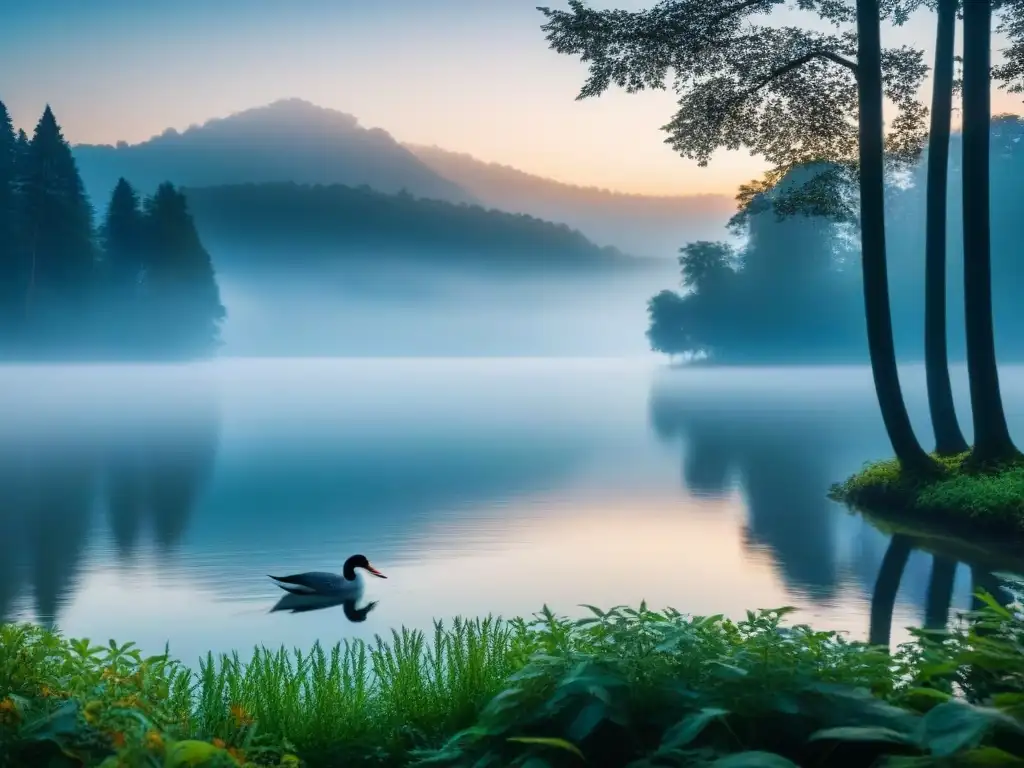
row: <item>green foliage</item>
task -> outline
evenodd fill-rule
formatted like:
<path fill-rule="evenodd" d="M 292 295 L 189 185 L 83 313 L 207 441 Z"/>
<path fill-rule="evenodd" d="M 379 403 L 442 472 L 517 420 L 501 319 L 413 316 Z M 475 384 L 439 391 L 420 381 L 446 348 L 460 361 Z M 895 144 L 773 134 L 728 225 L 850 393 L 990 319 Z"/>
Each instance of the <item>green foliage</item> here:
<path fill-rule="evenodd" d="M 521 623 L 492 620 L 456 620 L 449 627 L 437 622 L 433 637 L 407 630 L 394 632 L 389 641 L 341 643 L 329 651 L 317 644 L 309 653 L 256 648 L 250 661 L 242 662 L 238 655 L 205 658 L 195 674 L 165 654 L 145 659 L 132 644 L 95 646 L 88 640 L 73 640 L 31 625 L 0 624 L 0 730 L 0 765 L 58 753 L 94 766 L 115 753 L 128 766 L 147 766 L 176 752 L 181 761 L 194 752 L 224 763 L 224 754 L 263 765 L 287 765 L 296 750 L 309 765 L 404 764 L 410 751 L 440 744 L 448 735 L 471 724 L 482 707 L 525 662 L 536 646 Z"/>
<path fill-rule="evenodd" d="M 980 527 L 996 533 L 1016 535 L 1024 534 L 1024 460 L 994 465 L 977 463 L 970 452 L 950 457 L 934 457 L 943 471 L 937 475 L 926 477 L 906 471 L 895 458 L 870 464 L 861 471 L 831 489 L 831 497 L 868 510 L 903 510 L 908 514 L 953 525 L 969 525 L 974 529 Z"/>
<path fill-rule="evenodd" d="M 594 10 L 579 0 L 570 0 L 568 12 L 539 7 L 547 21 L 541 26 L 553 51 L 578 57 L 589 65 L 589 76 L 577 98 L 597 97 L 614 84 L 630 92 L 666 88 L 671 73 L 673 90 L 679 95 L 679 109 L 664 127 L 669 145 L 679 154 L 704 166 L 718 149 L 745 149 L 768 160 L 778 178 L 799 167 L 824 161 L 831 164 L 823 176 L 778 202 L 781 210 L 822 211 L 839 218 L 849 218 L 858 164 L 858 74 L 856 34 L 847 27 L 854 19 L 853 3 L 842 0 L 799 0 L 796 5 L 845 30 L 830 34 L 816 29 L 767 23 L 763 18 L 784 5 L 782 0 L 724 3 L 701 0 L 662 0 L 644 11 Z M 914 161 L 924 145 L 927 111 L 916 96 L 927 69 L 921 51 L 907 46 L 882 50 L 881 71 L 884 94 L 896 108 L 886 141 L 888 159 L 898 166 Z M 893 0 L 880 3 L 883 18 L 901 24 L 916 4 L 910 0 Z"/>
<path fill-rule="evenodd" d="M 144 659 L 133 644 L 97 646 L 26 625 L 0 626 L 0 764 L 119 766 L 344 765 L 756 766 L 825 765 L 841 754 L 843 766 L 877 765 L 1013 764 L 1024 759 L 1024 615 L 1019 600 L 1007 608 L 981 592 L 985 604 L 947 632 L 922 631 L 894 652 L 848 641 L 841 635 L 783 623 L 791 608 L 750 612 L 741 621 L 622 606 L 571 621 L 546 609 L 529 619 L 466 621 L 436 626 L 433 639 L 405 629 L 369 644 L 358 641 L 305 653 L 258 649 L 247 664 L 236 655 L 206 659 L 195 674 L 164 655 Z"/>

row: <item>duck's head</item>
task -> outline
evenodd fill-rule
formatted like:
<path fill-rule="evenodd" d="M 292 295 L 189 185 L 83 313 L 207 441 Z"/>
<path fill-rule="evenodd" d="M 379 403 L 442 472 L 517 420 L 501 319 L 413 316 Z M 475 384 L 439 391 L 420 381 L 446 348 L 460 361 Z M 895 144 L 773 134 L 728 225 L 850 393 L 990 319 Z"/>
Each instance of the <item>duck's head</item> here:
<path fill-rule="evenodd" d="M 345 578 L 351 580 L 355 578 L 355 570 L 360 568 L 365 570 L 379 578 L 387 578 L 385 575 L 371 565 L 365 555 L 357 554 L 348 558 L 344 564 L 343 573 Z"/>

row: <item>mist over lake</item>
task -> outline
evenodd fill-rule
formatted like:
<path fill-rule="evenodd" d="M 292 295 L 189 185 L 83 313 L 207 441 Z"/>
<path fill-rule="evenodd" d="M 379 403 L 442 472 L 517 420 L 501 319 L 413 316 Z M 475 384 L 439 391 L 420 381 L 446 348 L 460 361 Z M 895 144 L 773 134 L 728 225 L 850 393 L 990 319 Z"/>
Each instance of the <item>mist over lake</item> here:
<path fill-rule="evenodd" d="M 0 368 L 3 474 L 0 480 L 0 617 L 53 621 L 74 636 L 131 637 L 151 651 L 170 641 L 174 654 L 191 663 L 203 652 L 373 636 L 400 625 L 427 629 L 435 616 L 530 613 L 546 602 L 559 612 L 579 613 L 578 603 L 671 605 L 689 613 L 738 613 L 752 606 L 799 605 L 800 618 L 866 637 L 872 590 L 888 537 L 825 497 L 829 485 L 888 450 L 867 367 L 675 370 L 636 359 L 420 359 L 227 360 L 184 366 L 9 366 Z M 379 601 L 361 622 L 349 622 L 341 609 L 267 613 L 281 595 L 265 574 L 316 569 L 339 570 L 345 557 L 362 551 L 390 578 L 369 584 L 364 602 Z M 893 630 L 921 622 L 931 556 L 915 551 L 899 592 Z M 1006 366 L 1002 373 L 1012 427 L 1024 427 L 1024 369 Z M 923 369 L 909 366 L 902 371 L 915 425 L 925 424 Z M 953 603 L 969 605 L 969 578 L 961 565 Z M 954 367 L 958 404 L 966 403 L 966 375 Z"/>

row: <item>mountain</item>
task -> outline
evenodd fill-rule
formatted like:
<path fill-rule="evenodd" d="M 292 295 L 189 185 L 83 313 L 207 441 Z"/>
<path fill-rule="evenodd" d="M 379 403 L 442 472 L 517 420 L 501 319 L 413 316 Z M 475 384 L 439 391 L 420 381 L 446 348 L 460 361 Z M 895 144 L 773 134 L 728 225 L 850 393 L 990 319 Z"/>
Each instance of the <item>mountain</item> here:
<path fill-rule="evenodd" d="M 289 269 L 317 263 L 370 263 L 379 265 L 394 258 L 413 262 L 488 270 L 509 268 L 535 270 L 650 266 L 650 260 L 632 258 L 611 247 L 600 247 L 570 227 L 521 214 L 512 214 L 471 205 L 415 197 L 407 193 L 387 194 L 365 187 L 302 185 L 291 183 L 266 183 L 194 188 L 186 189 L 189 206 L 201 235 L 221 266 L 285 267 Z"/>
<path fill-rule="evenodd" d="M 185 187 L 271 182 L 293 182 L 303 184 L 369 185 L 382 192 L 396 193 L 404 189 L 413 195 L 457 202 L 473 202 L 473 198 L 460 187 L 438 174 L 381 128 L 364 129 L 352 115 L 320 107 L 299 99 L 287 99 L 194 126 L 180 133 L 172 128 L 138 145 L 77 145 L 73 151 L 87 190 L 96 206 L 103 206 L 120 176 L 126 177 L 139 189 L 151 190 L 166 179 Z"/>
<path fill-rule="evenodd" d="M 508 166 L 482 161 L 471 156 L 431 146 L 405 144 L 407 148 L 435 172 L 459 185 L 485 205 L 565 223 L 580 230 L 596 242 L 612 245 L 628 252 L 646 256 L 673 257 L 686 242 L 703 239 L 716 240 L 723 238 L 723 230 L 729 218 L 735 211 L 735 203 L 731 196 L 712 194 L 681 196 L 655 196 L 620 193 L 598 188 L 577 186 L 526 173 Z"/>

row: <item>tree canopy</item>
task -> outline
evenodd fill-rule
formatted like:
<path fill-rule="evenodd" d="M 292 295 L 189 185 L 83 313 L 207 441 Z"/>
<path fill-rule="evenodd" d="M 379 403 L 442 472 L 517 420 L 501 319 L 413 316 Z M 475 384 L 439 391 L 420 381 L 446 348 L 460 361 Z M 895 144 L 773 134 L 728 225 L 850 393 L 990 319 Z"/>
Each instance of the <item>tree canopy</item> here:
<path fill-rule="evenodd" d="M 845 0 L 735 0 L 726 3 L 703 0 L 662 0 L 644 11 L 596 10 L 577 0 L 570 0 L 568 11 L 539 8 L 547 20 L 542 28 L 553 51 L 578 57 L 589 65 L 589 76 L 576 98 L 597 97 L 614 84 L 630 92 L 671 87 L 679 95 L 677 111 L 663 127 L 666 142 L 680 155 L 705 167 L 718 149 L 743 150 L 763 157 L 772 167 L 767 176 L 742 187 L 741 204 L 774 186 L 793 169 L 825 161 L 817 173 L 772 200 L 779 212 L 805 212 L 852 220 L 854 213 L 851 202 L 858 164 L 858 65 L 853 3 Z M 916 96 L 927 69 L 921 50 L 907 45 L 882 49 L 883 92 L 896 109 L 886 137 L 886 158 L 891 165 L 912 163 L 920 153 L 926 134 L 927 111 Z M 798 26 L 768 25 L 762 17 L 786 4 L 817 13 L 837 29 L 833 34 Z M 900 24 L 919 3 L 912 0 L 886 0 L 880 4 L 883 19 Z"/>

